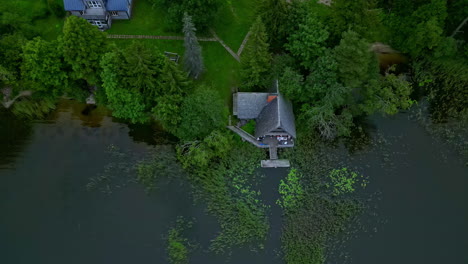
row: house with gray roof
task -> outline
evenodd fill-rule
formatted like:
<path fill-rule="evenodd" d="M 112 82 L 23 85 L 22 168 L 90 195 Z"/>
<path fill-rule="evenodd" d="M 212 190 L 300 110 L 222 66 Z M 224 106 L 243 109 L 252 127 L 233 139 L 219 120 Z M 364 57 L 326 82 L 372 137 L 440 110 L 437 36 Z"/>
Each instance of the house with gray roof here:
<path fill-rule="evenodd" d="M 274 87 L 276 92 L 270 93 L 261 93 L 239 92 L 233 94 L 233 114 L 241 121 L 235 126 L 229 125 L 228 128 L 236 133 L 245 140 L 260 148 L 270 148 L 270 160 L 266 161 L 262 161 L 262 166 L 269 167 L 268 164 L 275 167 L 289 167 L 289 162 L 285 160 L 277 160 L 277 148 L 293 147 L 296 136 L 295 120 L 291 102 L 285 98 L 279 93 L 278 86 L 277 80 Z M 251 120 L 255 120 L 255 130 L 254 135 L 249 134 L 240 127 Z"/>
<path fill-rule="evenodd" d="M 113 19 L 128 19 L 131 17 L 132 3 L 133 0 L 95 0 L 91 1 L 85 0 L 64 0 L 64 5 L 65 11 L 67 11 L 72 15 L 81 17 L 85 19 L 102 30 L 110 29 Z"/>

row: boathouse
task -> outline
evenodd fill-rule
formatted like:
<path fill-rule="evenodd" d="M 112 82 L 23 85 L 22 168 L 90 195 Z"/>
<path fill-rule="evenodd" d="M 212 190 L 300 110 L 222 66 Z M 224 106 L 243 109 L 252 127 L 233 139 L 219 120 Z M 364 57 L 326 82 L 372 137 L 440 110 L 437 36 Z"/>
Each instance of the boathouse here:
<path fill-rule="evenodd" d="M 260 148 L 269 148 L 270 152 L 270 160 L 266 160 L 262 161 L 262 167 L 289 167 L 289 161 L 285 160 L 278 160 L 277 148 L 293 147 L 296 136 L 295 122 L 293 110 L 291 102 L 285 98 L 279 93 L 278 84 L 276 80 L 273 93 L 262 93 L 238 92 L 233 94 L 233 113 L 239 120 L 238 124 L 234 126 L 230 124 L 228 128 L 236 133 L 245 140 Z M 253 135 L 246 132 L 241 127 L 251 120 L 255 120 L 255 131 Z"/>

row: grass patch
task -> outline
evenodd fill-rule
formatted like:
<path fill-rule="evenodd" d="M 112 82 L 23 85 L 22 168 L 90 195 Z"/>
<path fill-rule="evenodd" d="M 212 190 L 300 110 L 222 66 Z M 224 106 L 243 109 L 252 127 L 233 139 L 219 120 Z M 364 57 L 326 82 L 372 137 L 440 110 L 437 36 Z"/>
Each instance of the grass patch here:
<path fill-rule="evenodd" d="M 205 67 L 205 71 L 199 83 L 205 83 L 213 86 L 220 94 L 225 99 L 227 104 L 229 104 L 231 96 L 231 88 L 239 85 L 239 73 L 240 65 L 218 42 L 202 42 L 201 44 Z"/>
<path fill-rule="evenodd" d="M 166 10 L 161 8 L 153 7 L 151 2 L 147 0 L 135 0 L 133 4 L 132 17 L 128 20 L 113 20 L 112 26 L 107 32 L 110 34 L 121 34 L 144 35 L 154 35 L 175 36 L 182 35 L 182 32 L 172 32 L 165 29 L 165 24 Z"/>
<path fill-rule="evenodd" d="M 182 57 L 184 52 L 184 45 L 183 47 L 184 42 L 180 40 L 169 40 L 147 39 L 109 39 L 111 42 L 115 43 L 118 47 L 122 48 L 127 46 L 129 45 L 134 41 L 136 41 L 144 43 L 150 46 L 155 46 L 162 52 L 166 51 L 170 52 L 177 53 Z"/>
<path fill-rule="evenodd" d="M 231 2 L 233 3 L 224 5 L 219 11 L 214 22 L 214 29 L 218 35 L 233 51 L 237 52 L 237 51 L 254 20 L 255 5 L 255 1 L 247 0 L 239 0 Z"/>

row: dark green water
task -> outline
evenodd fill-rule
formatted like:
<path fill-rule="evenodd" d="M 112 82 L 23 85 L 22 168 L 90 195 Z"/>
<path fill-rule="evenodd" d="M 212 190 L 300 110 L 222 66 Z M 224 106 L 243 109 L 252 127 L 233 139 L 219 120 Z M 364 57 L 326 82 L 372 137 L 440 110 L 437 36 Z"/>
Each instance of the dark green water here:
<path fill-rule="evenodd" d="M 409 119 L 407 114 L 400 114 L 392 118 L 375 118 L 373 122 L 380 137 L 386 140 L 373 150 L 354 155 L 352 163 L 361 168 L 362 174 L 370 176 L 370 185 L 367 191 L 371 192 L 378 191 L 380 200 L 370 202 L 378 208 L 371 210 L 361 218 L 367 232 L 358 232 L 357 237 L 348 242 L 348 249 L 354 263 L 377 263 L 381 264 L 412 263 L 438 264 L 443 263 L 468 263 L 468 256 L 465 252 L 468 248 L 468 167 L 464 166 L 465 161 L 445 142 L 431 136 L 419 125 Z"/>
<path fill-rule="evenodd" d="M 110 195 L 97 191 L 86 191 L 86 185 L 90 178 L 102 173 L 105 165 L 114 162 L 107 152 L 109 145 L 115 145 L 136 157 L 145 156 L 152 144 L 166 142 L 164 136 L 154 139 L 152 127 L 129 127 L 106 116 L 104 109 L 95 109 L 88 115 L 82 115 L 84 105 L 66 102 L 47 121 L 25 124 L 2 119 L 0 162 L 0 263 L 10 264 L 37 263 L 166 263 L 164 236 L 179 215 L 196 219 L 189 235 L 203 247 L 192 255 L 190 263 L 225 263 L 226 258 L 231 260 L 226 263 L 282 263 L 279 256 L 281 224 L 281 210 L 274 203 L 278 196 L 277 187 L 286 170 L 266 169 L 261 190 L 265 201 L 271 205 L 270 216 L 271 231 L 265 251 L 257 254 L 246 249 L 235 249 L 231 257 L 211 255 L 204 250 L 218 231 L 216 220 L 205 213 L 203 205 L 194 205 L 189 186 L 178 180 L 158 182 L 159 188 L 151 195 L 146 195 L 142 187 L 130 181 L 124 188 L 114 184 Z M 455 152 L 430 136 L 419 126 L 402 114 L 393 119 L 376 118 L 372 123 L 376 126 L 372 134 L 386 139 L 384 143 L 350 154 L 345 151 L 342 159 L 370 178 L 369 193 L 380 191 L 379 199 L 369 201 L 378 209 L 370 209 L 361 219 L 363 228 L 354 233 L 358 236 L 346 243 L 342 250 L 348 252 L 354 263 L 468 263 L 465 251 L 468 247 L 468 192 L 468 170 Z"/>

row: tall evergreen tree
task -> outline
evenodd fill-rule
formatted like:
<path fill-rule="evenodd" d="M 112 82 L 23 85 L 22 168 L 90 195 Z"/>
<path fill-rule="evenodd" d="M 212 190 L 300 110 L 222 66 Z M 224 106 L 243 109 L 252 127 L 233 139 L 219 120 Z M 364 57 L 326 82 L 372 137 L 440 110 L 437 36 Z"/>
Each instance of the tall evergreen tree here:
<path fill-rule="evenodd" d="M 241 73 L 243 84 L 246 88 L 251 89 L 255 87 L 263 87 L 267 85 L 265 81 L 266 76 L 269 71 L 272 58 L 269 52 L 269 46 L 267 42 L 267 36 L 265 27 L 260 17 L 258 17 L 256 21 L 252 26 L 250 30 L 251 34 L 241 58 L 241 62 L 242 66 Z"/>
<path fill-rule="evenodd" d="M 186 13 L 184 13 L 183 21 L 184 27 L 183 25 L 184 41 L 185 50 L 184 59 L 184 65 L 185 69 L 192 78 L 196 79 L 200 76 L 204 69 L 203 60 L 201 52 L 201 48 L 198 42 L 196 35 L 196 29 L 192 21 L 192 18 Z"/>
<path fill-rule="evenodd" d="M 157 100 L 157 105 L 152 111 L 156 121 L 157 119 L 168 132 L 175 134 L 182 118 L 180 109 L 184 98 L 190 87 L 190 82 L 187 78 L 174 62 L 168 60 L 166 64 L 164 65 L 161 77 L 161 88 L 160 95 Z"/>
<path fill-rule="evenodd" d="M 287 26 L 288 16 L 289 10 L 287 1 L 283 0 L 262 0 L 258 2 L 257 10 L 257 14 L 261 19 L 265 25 L 267 34 L 269 38 L 268 40 L 271 48 L 275 49 L 281 49 L 283 45 L 286 41 L 287 31 L 288 30 Z"/>
<path fill-rule="evenodd" d="M 101 57 L 107 50 L 107 41 L 105 33 L 101 32 L 98 28 L 92 25 L 84 19 L 74 16 L 69 16 L 66 20 L 63 29 L 63 35 L 60 41 L 65 61 L 73 68 L 73 79 L 84 79 L 90 84 L 96 84 L 98 81 L 98 73 L 100 69 L 99 65 Z"/>

